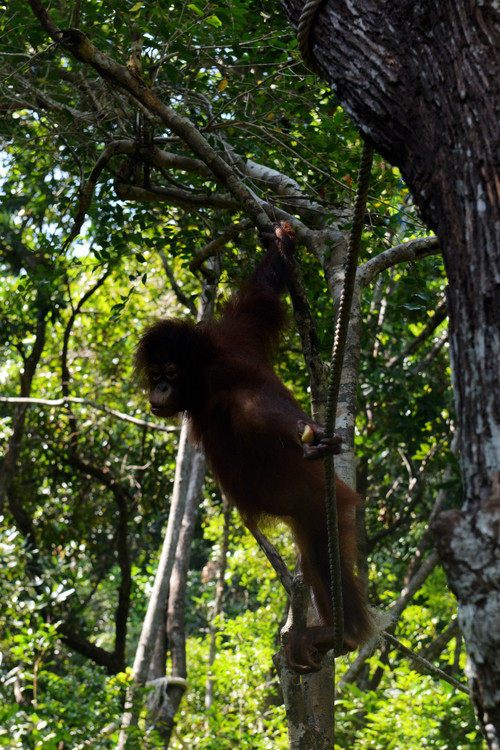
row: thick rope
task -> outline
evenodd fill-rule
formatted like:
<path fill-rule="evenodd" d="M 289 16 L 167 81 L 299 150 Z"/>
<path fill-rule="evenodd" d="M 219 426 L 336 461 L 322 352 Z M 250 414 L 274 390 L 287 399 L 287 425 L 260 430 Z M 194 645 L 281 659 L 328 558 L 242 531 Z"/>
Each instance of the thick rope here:
<path fill-rule="evenodd" d="M 351 306 L 355 284 L 357 263 L 361 241 L 373 155 L 373 148 L 364 142 L 358 177 L 358 184 L 355 199 L 353 221 L 349 241 L 344 280 L 339 307 L 331 363 L 331 372 L 328 386 L 325 422 L 326 436 L 333 436 L 337 406 Z M 340 555 L 336 498 L 334 459 L 333 455 L 325 459 L 326 506 L 327 514 L 328 549 L 333 610 L 334 646 L 335 657 L 343 652 L 344 643 Z M 300 16 L 297 33 L 299 49 L 305 64 L 316 73 L 320 72 L 311 51 L 310 40 L 313 19 L 323 0 L 306 0 Z"/>
<path fill-rule="evenodd" d="M 331 371 L 328 385 L 325 426 L 327 436 L 333 435 L 346 341 L 349 324 L 350 311 L 355 286 L 357 262 L 361 241 L 373 155 L 373 148 L 364 141 L 358 177 L 358 184 L 355 199 L 354 212 L 346 262 L 344 281 L 340 300 L 331 361 Z M 334 650 L 336 656 L 343 652 L 343 612 L 340 557 L 336 497 L 334 461 L 333 455 L 325 458 L 326 500 L 329 562 L 332 592 L 334 632 Z"/>
<path fill-rule="evenodd" d="M 314 72 L 319 72 L 317 65 L 312 55 L 310 47 L 310 35 L 312 27 L 312 22 L 317 10 L 324 0 L 307 0 L 301 12 L 297 32 L 297 37 L 300 53 L 306 65 Z"/>

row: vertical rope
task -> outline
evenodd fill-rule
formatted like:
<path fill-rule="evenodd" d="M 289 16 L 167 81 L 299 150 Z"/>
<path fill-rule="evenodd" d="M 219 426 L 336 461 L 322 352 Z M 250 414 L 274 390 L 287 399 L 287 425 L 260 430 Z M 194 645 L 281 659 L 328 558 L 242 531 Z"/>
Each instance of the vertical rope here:
<path fill-rule="evenodd" d="M 319 72 L 315 61 L 312 55 L 309 42 L 313 19 L 315 14 L 323 0 L 307 0 L 302 10 L 297 30 L 297 37 L 300 53 L 306 65 L 315 73 Z"/>
<path fill-rule="evenodd" d="M 325 426 L 327 436 L 333 436 L 344 355 L 348 329 L 350 312 L 355 283 L 357 263 L 364 221 L 371 168 L 373 159 L 373 149 L 364 141 L 358 177 L 358 184 L 355 199 L 354 212 L 346 262 L 344 281 L 340 300 L 331 361 L 331 371 L 328 385 Z M 333 455 L 325 458 L 326 502 L 330 573 L 331 577 L 333 611 L 334 615 L 334 643 L 335 655 L 341 654 L 343 649 L 343 612 L 340 558 L 335 482 L 334 459 Z"/>
<path fill-rule="evenodd" d="M 352 227 L 349 241 L 344 280 L 339 307 L 331 360 L 331 371 L 328 385 L 325 426 L 327 436 L 333 436 L 344 355 L 355 283 L 357 263 L 362 234 L 373 155 L 373 148 L 364 141 L 359 172 Z M 333 612 L 334 652 L 335 657 L 342 653 L 344 637 L 340 555 L 336 498 L 334 459 L 332 455 L 325 458 L 325 494 L 327 518 L 328 550 Z M 299 21 L 297 35 L 300 53 L 307 66 L 316 73 L 320 72 L 311 52 L 310 43 L 310 36 L 314 17 L 323 0 L 306 0 Z M 334 720 L 333 733 L 335 736 L 335 695 L 334 698 L 333 714 Z M 335 660 L 334 658 L 332 679 L 335 683 Z"/>

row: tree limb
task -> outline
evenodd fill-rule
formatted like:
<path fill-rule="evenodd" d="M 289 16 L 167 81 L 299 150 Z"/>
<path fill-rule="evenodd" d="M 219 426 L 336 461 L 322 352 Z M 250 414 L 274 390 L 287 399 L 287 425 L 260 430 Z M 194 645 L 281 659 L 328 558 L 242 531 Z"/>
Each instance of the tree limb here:
<path fill-rule="evenodd" d="M 440 253 L 439 243 L 437 237 L 431 236 L 432 237 L 417 238 L 395 246 L 381 253 L 367 261 L 358 268 L 357 279 L 360 286 L 363 290 L 379 274 L 383 271 L 399 263 L 418 260 L 428 256 Z"/>
<path fill-rule="evenodd" d="M 161 424 L 157 424 L 131 416 L 113 409 L 99 405 L 85 398 L 71 397 L 65 397 L 58 399 L 48 399 L 24 397 L 0 397 L 0 403 L 6 403 L 49 406 L 63 406 L 68 403 L 81 404 L 113 416 L 123 421 L 131 423 L 141 427 L 145 427 L 157 431 L 170 433 L 175 432 L 179 432 L 180 427 L 174 426 L 165 426 Z"/>
<path fill-rule="evenodd" d="M 215 177 L 225 183 L 241 209 L 247 213 L 261 232 L 272 231 L 271 222 L 262 207 L 245 185 L 239 179 L 231 168 L 190 121 L 160 101 L 142 79 L 136 76 L 125 66 L 118 63 L 95 47 L 86 35 L 78 29 L 61 30 L 53 22 L 40 0 L 29 0 L 32 11 L 48 34 L 78 60 L 93 67 L 101 77 L 107 81 L 115 88 L 131 96 L 151 113 L 156 116 L 173 132 L 180 137 L 209 168 Z"/>
<path fill-rule="evenodd" d="M 435 309 L 434 315 L 429 319 L 426 325 L 420 334 L 414 338 L 412 342 L 402 351 L 388 361 L 386 366 L 389 370 L 399 363 L 416 352 L 420 347 L 432 334 L 440 324 L 444 321 L 447 316 L 447 304 L 445 298 L 438 303 Z"/>

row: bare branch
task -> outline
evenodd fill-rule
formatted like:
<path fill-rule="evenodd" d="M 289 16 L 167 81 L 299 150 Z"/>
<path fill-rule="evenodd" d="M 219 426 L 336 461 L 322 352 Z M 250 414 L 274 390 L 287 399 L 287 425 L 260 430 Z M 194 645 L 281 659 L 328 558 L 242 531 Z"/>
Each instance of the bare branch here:
<path fill-rule="evenodd" d="M 205 245 L 201 250 L 197 251 L 195 257 L 190 264 L 190 271 L 195 272 L 205 260 L 218 254 L 228 243 L 233 241 L 240 234 L 254 225 L 248 218 L 241 221 L 235 223 L 224 229 L 220 235 Z"/>
<path fill-rule="evenodd" d="M 426 369 L 435 358 L 444 345 L 448 339 L 448 331 L 446 330 L 440 338 L 436 342 L 431 350 L 425 357 L 422 361 L 417 364 L 413 370 L 412 369 L 413 374 L 417 374 L 422 371 Z"/>
<path fill-rule="evenodd" d="M 377 543 L 388 536 L 392 535 L 399 527 L 405 523 L 418 502 L 421 498 L 425 487 L 425 477 L 429 464 L 437 453 L 441 446 L 438 442 L 430 448 L 417 470 L 415 473 L 410 465 L 409 469 L 410 481 L 401 507 L 395 519 L 391 525 L 386 528 L 380 529 L 372 538 L 367 541 L 367 547 L 372 550 Z M 393 491 L 399 484 L 399 478 L 394 483 L 386 498 L 388 498 Z M 404 454 L 400 454 L 408 468 L 408 463 Z"/>
<path fill-rule="evenodd" d="M 189 191 L 178 188 L 170 188 L 159 186 L 151 186 L 148 188 L 117 182 L 115 185 L 115 191 L 118 197 L 124 200 L 129 200 L 149 202 L 156 202 L 163 201 L 177 205 L 187 210 L 195 208 L 199 208 L 210 207 L 219 209 L 234 210 L 241 210 L 241 205 L 233 198 L 227 194 L 222 194 L 192 193 Z"/>
<path fill-rule="evenodd" d="M 451 639 L 461 635 L 458 619 L 454 618 L 444 631 L 439 634 L 429 645 L 422 649 L 421 656 L 429 661 L 434 658 L 437 658 L 442 652 Z"/>
<path fill-rule="evenodd" d="M 136 418 L 113 409 L 99 405 L 85 398 L 69 397 L 65 397 L 58 399 L 50 399 L 15 397 L 0 397 L 0 403 L 15 403 L 31 405 L 52 406 L 63 406 L 69 403 L 81 404 L 113 416 L 120 420 L 157 431 L 166 432 L 178 432 L 181 428 L 174 426 L 164 426 L 160 424 L 154 424 L 148 421 Z"/>
<path fill-rule="evenodd" d="M 417 238 L 393 247 L 381 253 L 367 261 L 358 268 L 357 280 L 362 290 L 381 272 L 399 263 L 419 260 L 430 255 L 440 254 L 439 242 L 436 236 L 431 237 Z"/>
<path fill-rule="evenodd" d="M 326 405 L 327 379 L 327 369 L 321 355 L 319 339 L 317 333 L 315 320 L 311 310 L 303 278 L 299 266 L 295 265 L 289 287 L 293 308 L 294 316 L 299 333 L 304 357 L 309 376 L 311 388 L 311 407 L 313 418 L 321 422 L 323 418 Z"/>
<path fill-rule="evenodd" d="M 260 530 L 255 524 L 247 524 L 247 528 L 254 537 L 274 569 L 286 592 L 291 595 L 293 587 L 293 578 L 287 566 L 274 546 Z"/>
<path fill-rule="evenodd" d="M 390 608 L 389 613 L 393 619 L 393 623 L 391 627 L 385 629 L 393 632 L 396 627 L 398 618 L 432 572 L 439 562 L 439 557 L 437 551 L 433 550 L 422 564 L 409 583 L 402 590 L 400 595 Z M 356 658 L 339 682 L 339 689 L 347 683 L 354 683 L 364 667 L 366 660 L 371 657 L 380 644 L 380 638 L 378 635 L 362 646 Z"/>
<path fill-rule="evenodd" d="M 391 358 L 386 365 L 388 369 L 399 363 L 416 352 L 427 340 L 447 316 L 447 304 L 445 298 L 437 304 L 434 315 L 430 318 L 422 332 L 417 336 L 413 340 L 406 348 L 397 355 Z"/>
<path fill-rule="evenodd" d="M 64 244 L 63 249 L 67 248 L 74 238 L 78 235 L 92 200 L 97 182 L 102 172 L 114 155 L 127 152 L 131 143 L 130 141 L 115 141 L 107 145 L 99 157 L 80 193 L 79 208 L 69 235 Z"/>
<path fill-rule="evenodd" d="M 193 315 L 196 315 L 197 311 L 196 305 L 194 303 L 183 291 L 177 282 L 175 276 L 168 263 L 166 255 L 163 249 L 159 248 L 157 252 L 161 258 L 162 264 L 173 291 L 177 298 L 183 306 L 187 307 Z"/>
<path fill-rule="evenodd" d="M 469 689 L 464 685 L 447 674 L 424 658 L 402 644 L 398 639 L 394 638 L 391 634 L 384 632 L 383 637 L 389 643 L 423 671 L 434 676 L 448 683 L 460 691 L 469 696 Z"/>

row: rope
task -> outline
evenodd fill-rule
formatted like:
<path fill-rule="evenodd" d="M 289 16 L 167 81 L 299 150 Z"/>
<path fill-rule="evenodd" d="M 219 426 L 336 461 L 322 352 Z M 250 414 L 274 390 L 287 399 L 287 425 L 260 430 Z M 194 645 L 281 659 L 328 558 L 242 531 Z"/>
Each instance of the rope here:
<path fill-rule="evenodd" d="M 319 69 L 312 55 L 310 44 L 310 34 L 312 27 L 312 22 L 315 15 L 323 0 L 307 0 L 301 12 L 297 32 L 297 37 L 300 53 L 305 63 L 313 72 L 318 73 Z"/>
<path fill-rule="evenodd" d="M 344 355 L 348 329 L 351 304 L 354 291 L 357 264 L 362 234 L 373 155 L 373 148 L 364 141 L 358 177 L 358 184 L 355 199 L 353 221 L 349 241 L 344 280 L 339 307 L 331 360 L 331 371 L 328 385 L 325 426 L 327 436 L 333 436 Z M 334 455 L 325 458 L 325 471 L 328 550 L 332 594 L 334 638 L 334 656 L 342 654 L 344 637 L 343 628 L 343 611 L 340 557 L 335 480 Z M 311 52 L 310 39 L 313 19 L 323 0 L 306 0 L 301 12 L 297 32 L 299 50 L 306 65 L 314 72 L 320 72 Z"/>
<path fill-rule="evenodd" d="M 362 234 L 373 154 L 373 148 L 364 141 L 358 177 L 358 185 L 355 199 L 354 212 L 346 262 L 344 281 L 340 300 L 331 361 L 331 370 L 328 386 L 325 422 L 326 435 L 333 435 L 346 341 L 349 323 L 350 310 L 354 291 L 357 263 Z M 340 559 L 335 480 L 334 459 L 331 455 L 325 459 L 326 501 L 329 561 L 332 592 L 335 656 L 343 652 L 343 612 Z"/>

